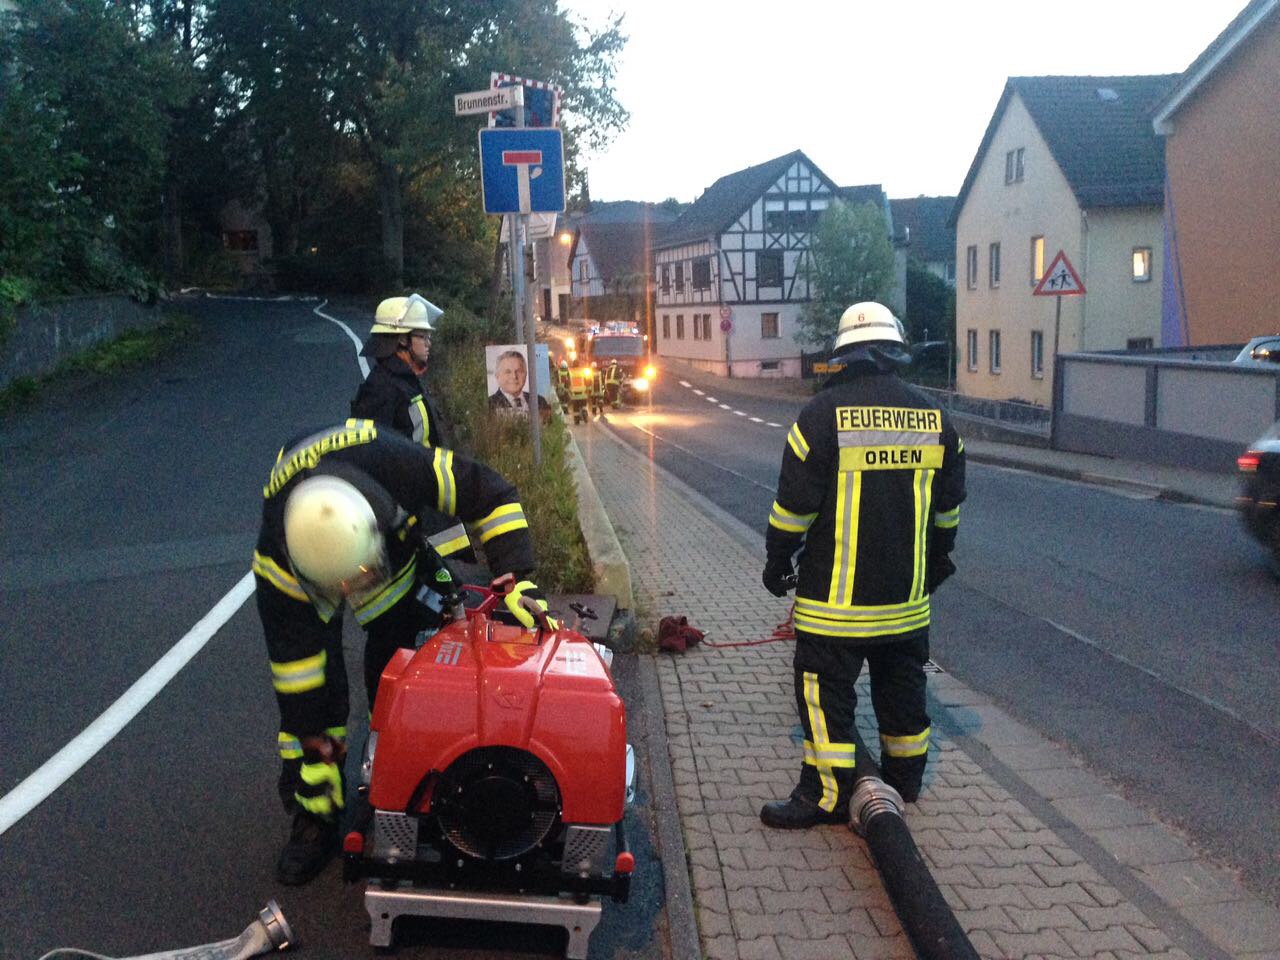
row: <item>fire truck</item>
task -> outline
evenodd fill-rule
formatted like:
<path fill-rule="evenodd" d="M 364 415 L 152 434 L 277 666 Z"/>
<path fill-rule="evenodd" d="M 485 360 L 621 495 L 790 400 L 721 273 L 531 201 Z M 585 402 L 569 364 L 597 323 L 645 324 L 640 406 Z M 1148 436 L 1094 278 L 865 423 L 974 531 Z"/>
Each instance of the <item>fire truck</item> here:
<path fill-rule="evenodd" d="M 649 392 L 657 372 L 652 360 L 647 340 L 633 325 L 607 324 L 603 327 L 588 331 L 583 338 L 579 362 L 594 366 L 600 376 L 604 376 L 611 362 L 616 360 L 621 373 L 621 401 L 633 403 Z"/>

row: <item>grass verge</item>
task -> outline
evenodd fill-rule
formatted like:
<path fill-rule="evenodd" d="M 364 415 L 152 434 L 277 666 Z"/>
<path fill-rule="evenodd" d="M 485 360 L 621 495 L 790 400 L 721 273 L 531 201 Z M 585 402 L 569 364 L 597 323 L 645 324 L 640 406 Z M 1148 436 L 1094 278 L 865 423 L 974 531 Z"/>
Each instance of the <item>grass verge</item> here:
<path fill-rule="evenodd" d="M 590 560 L 583 537 L 577 510 L 576 485 L 565 454 L 570 434 L 558 415 L 543 425 L 541 432 L 541 463 L 535 466 L 528 420 L 492 414 L 487 403 L 483 329 L 461 329 L 464 321 L 455 321 L 436 338 L 448 345 L 444 357 L 432 361 L 437 396 L 453 429 L 455 446 L 463 453 L 491 467 L 517 486 L 534 544 L 537 566 L 534 579 L 545 593 L 590 593 L 594 587 Z"/>
<path fill-rule="evenodd" d="M 26 408 L 33 404 L 45 390 L 73 377 L 89 375 L 104 375 L 135 368 L 166 353 L 182 341 L 189 341 L 196 327 L 188 314 L 168 313 L 155 327 L 144 330 L 130 330 L 116 338 L 65 358 L 53 370 L 37 377 L 20 377 L 0 389 L 0 413 L 7 413 Z"/>

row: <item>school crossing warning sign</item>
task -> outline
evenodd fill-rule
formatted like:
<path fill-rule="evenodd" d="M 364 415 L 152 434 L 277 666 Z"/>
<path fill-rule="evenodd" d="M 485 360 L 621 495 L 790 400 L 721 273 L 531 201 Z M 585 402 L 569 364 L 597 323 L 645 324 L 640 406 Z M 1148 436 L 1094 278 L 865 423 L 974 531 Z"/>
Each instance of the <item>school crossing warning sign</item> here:
<path fill-rule="evenodd" d="M 1060 296 L 1083 295 L 1086 291 L 1083 283 L 1063 251 L 1059 250 L 1033 291 L 1034 296 Z"/>

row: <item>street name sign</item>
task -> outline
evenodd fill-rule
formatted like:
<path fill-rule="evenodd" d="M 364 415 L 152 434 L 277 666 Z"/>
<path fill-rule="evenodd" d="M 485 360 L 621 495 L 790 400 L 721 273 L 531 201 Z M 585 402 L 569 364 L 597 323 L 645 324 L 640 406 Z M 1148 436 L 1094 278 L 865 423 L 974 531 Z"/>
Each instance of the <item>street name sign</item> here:
<path fill-rule="evenodd" d="M 1056 255 L 1032 292 L 1036 296 L 1063 296 L 1084 295 L 1086 291 L 1083 283 L 1063 251 L 1060 250 Z"/>
<path fill-rule="evenodd" d="M 501 110 L 513 109 L 518 106 L 523 106 L 523 96 L 524 88 L 520 85 L 503 87 L 459 94 L 455 95 L 455 115 L 459 116 L 491 112 Z"/>
<path fill-rule="evenodd" d="M 562 93 L 560 89 L 552 84 L 494 71 L 491 75 L 491 89 L 521 88 L 523 92 L 524 120 L 523 127 L 557 127 Z M 488 125 L 492 127 L 507 127 L 518 126 L 514 109 L 507 108 L 490 112 Z"/>
<path fill-rule="evenodd" d="M 561 131 L 556 128 L 495 128 L 481 128 L 479 134 L 484 210 L 488 214 L 564 212 L 565 208 L 563 145 Z"/>

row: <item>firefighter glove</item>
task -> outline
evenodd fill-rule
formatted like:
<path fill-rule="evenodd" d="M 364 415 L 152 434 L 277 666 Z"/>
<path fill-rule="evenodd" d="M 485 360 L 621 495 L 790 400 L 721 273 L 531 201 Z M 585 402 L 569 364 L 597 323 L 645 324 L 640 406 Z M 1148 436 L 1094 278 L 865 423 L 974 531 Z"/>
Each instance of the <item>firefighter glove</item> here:
<path fill-rule="evenodd" d="M 766 590 L 776 597 L 782 597 L 795 587 L 795 574 L 791 559 L 787 557 L 770 557 L 767 561 L 762 574 L 762 582 Z"/>
<path fill-rule="evenodd" d="M 956 572 L 957 568 L 948 554 L 939 552 L 930 555 L 928 563 L 926 590 L 931 594 L 947 579 Z"/>
<path fill-rule="evenodd" d="M 327 819 L 335 819 L 344 805 L 344 795 L 342 767 L 346 752 L 346 744 L 326 734 L 301 738 L 303 758 L 299 773 L 300 780 L 295 795 L 295 800 L 301 808 L 316 816 Z"/>
<path fill-rule="evenodd" d="M 504 603 L 508 611 L 518 624 L 527 629 L 533 629 L 540 622 L 549 630 L 559 630 L 558 622 L 547 615 L 548 605 L 542 593 L 532 581 L 522 579 L 504 596 Z"/>

